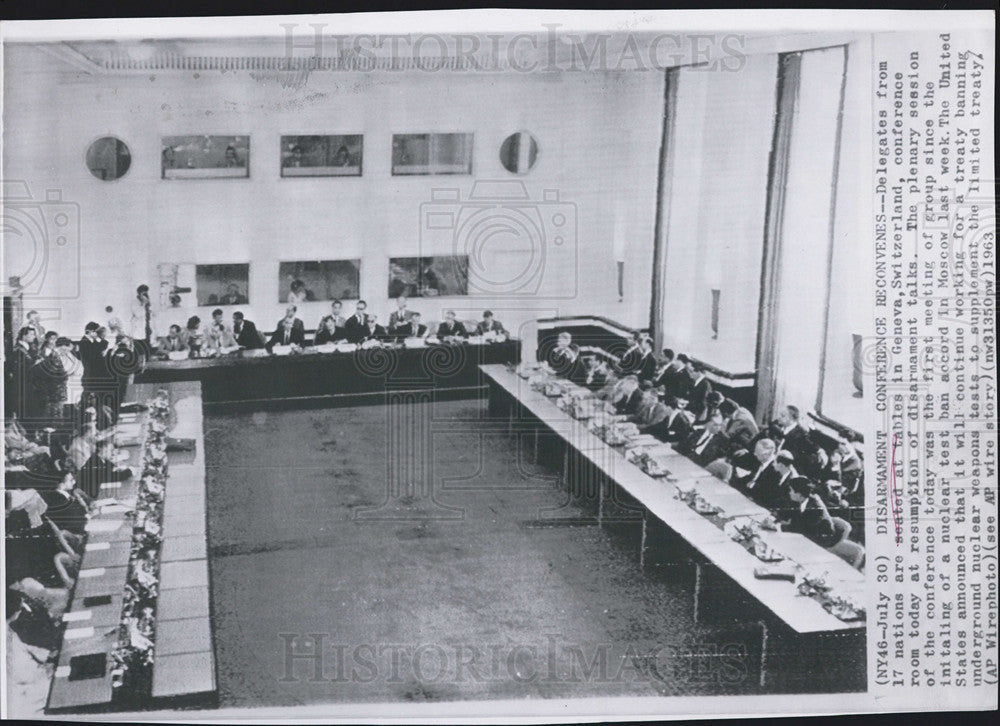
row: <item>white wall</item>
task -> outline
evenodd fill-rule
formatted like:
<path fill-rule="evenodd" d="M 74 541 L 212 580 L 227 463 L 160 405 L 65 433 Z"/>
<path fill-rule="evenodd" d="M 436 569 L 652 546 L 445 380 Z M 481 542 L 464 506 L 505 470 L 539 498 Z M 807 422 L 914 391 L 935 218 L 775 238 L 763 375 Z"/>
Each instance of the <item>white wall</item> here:
<path fill-rule="evenodd" d="M 587 313 L 605 315 L 629 325 L 648 325 L 657 164 L 663 109 L 663 73 L 470 74 L 458 72 L 314 73 L 303 88 L 285 88 L 276 80 L 256 80 L 247 72 L 164 73 L 89 76 L 60 68 L 60 62 L 34 49 L 6 46 L 4 170 L 7 179 L 27 180 L 36 199 L 52 188 L 80 210 L 79 295 L 69 282 L 71 262 L 45 280 L 45 295 L 65 295 L 72 299 L 26 302 L 41 310 L 50 327 L 77 335 L 88 319 L 106 320 L 105 304 L 124 312 L 137 283 L 154 283 L 159 262 L 201 263 L 252 262 L 248 314 L 269 328 L 283 312 L 278 300 L 278 261 L 300 259 L 362 258 L 361 294 L 384 319 L 393 306 L 387 299 L 388 257 L 452 252 L 451 243 L 420 249 L 420 210 L 435 188 L 457 188 L 466 200 L 474 180 L 516 179 L 500 166 L 498 152 L 505 135 L 524 128 L 532 132 L 540 147 L 537 166 L 523 179 L 531 200 L 542 200 L 544 190 L 554 190 L 577 218 L 578 237 L 550 256 L 538 294 L 414 301 L 411 306 L 436 319 L 447 306 L 476 318 L 484 307 L 493 308 L 509 328 L 541 316 Z M 250 134 L 250 179 L 160 180 L 160 137 L 188 134 Z M 279 136 L 310 133 L 364 133 L 364 175 L 360 178 L 281 179 L 279 173 Z M 392 177 L 389 164 L 392 133 L 462 130 L 475 133 L 473 177 Z M 132 150 L 132 167 L 123 179 L 109 183 L 92 178 L 83 161 L 88 144 L 102 135 L 120 136 Z M 625 210 L 625 302 L 618 302 L 613 247 L 615 209 Z M 494 280 L 512 279 L 523 262 L 495 255 Z M 315 324 L 328 303 L 309 303 L 299 313 L 309 327 Z M 15 274 L 20 253 L 8 244 L 6 274 Z M 209 310 L 171 310 L 167 323 Z"/>

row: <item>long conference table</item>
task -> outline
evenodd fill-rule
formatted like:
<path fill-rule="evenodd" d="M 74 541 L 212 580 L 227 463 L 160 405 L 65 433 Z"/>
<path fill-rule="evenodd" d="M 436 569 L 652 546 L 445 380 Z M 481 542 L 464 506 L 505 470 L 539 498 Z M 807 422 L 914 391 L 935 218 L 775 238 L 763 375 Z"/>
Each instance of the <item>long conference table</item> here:
<path fill-rule="evenodd" d="M 329 350 L 308 346 L 299 353 L 268 354 L 265 350 L 245 350 L 238 353 L 208 358 L 151 361 L 134 377 L 137 383 L 159 383 L 192 380 L 200 380 L 205 403 L 248 403 L 254 405 L 269 402 L 323 398 L 328 402 L 355 405 L 381 402 L 387 392 L 432 389 L 442 396 L 478 395 L 484 385 L 478 367 L 485 364 L 519 362 L 521 353 L 521 340 L 510 339 L 493 343 L 437 344 L 409 348 L 387 347 L 351 350 Z"/>
<path fill-rule="evenodd" d="M 578 457 L 593 466 L 603 477 L 597 489 L 597 524 L 608 522 L 609 499 L 614 498 L 610 485 L 618 487 L 640 503 L 642 532 L 639 558 L 644 561 L 648 544 L 649 513 L 684 540 L 708 562 L 741 587 L 795 634 L 805 636 L 837 635 L 841 641 L 850 640 L 852 653 L 864 669 L 865 621 L 843 621 L 826 610 L 817 600 L 799 595 L 795 584 L 786 580 L 758 579 L 753 572 L 763 563 L 714 524 L 676 497 L 679 490 L 693 489 L 724 510 L 726 517 L 763 517 L 769 512 L 679 453 L 669 457 L 670 480 L 650 476 L 637 465 L 627 460 L 621 447 L 612 447 L 588 429 L 585 421 L 575 419 L 556 405 L 556 400 L 532 388 L 527 381 L 503 365 L 483 365 L 482 369 L 489 382 L 491 413 L 507 417 L 508 429 L 522 438 L 534 439 L 536 454 L 540 432 L 563 442 L 563 478 L 568 485 L 571 458 Z M 822 575 L 827 583 L 860 604 L 865 602 L 865 576 L 837 556 L 799 534 L 762 530 L 761 539 L 805 570 Z M 761 687 L 766 682 L 768 633 L 766 623 L 762 622 Z M 694 603 L 696 621 L 699 609 L 701 569 L 697 562 Z"/>
<path fill-rule="evenodd" d="M 172 410 L 169 437 L 194 440 L 194 451 L 168 451 L 168 468 L 165 489 L 152 673 L 152 703 L 161 706 L 213 704 L 216 694 L 215 662 L 210 613 L 201 385 L 196 381 L 162 385 L 168 392 Z M 58 662 L 50 687 L 46 714 L 114 711 L 111 653 L 117 642 L 133 534 L 132 520 L 123 505 L 136 497 L 138 476 L 123 482 L 102 484 L 100 498 L 115 501 L 93 515 L 87 525 L 87 539 L 75 588 L 63 619 L 66 625 Z M 141 414 L 118 429 L 140 439 L 122 448 L 130 454 L 127 465 L 141 469 L 146 415 Z M 137 385 L 128 387 L 128 400 L 143 403 L 154 396 L 158 386 Z M 83 675 L 78 663 L 99 660 L 96 668 Z"/>

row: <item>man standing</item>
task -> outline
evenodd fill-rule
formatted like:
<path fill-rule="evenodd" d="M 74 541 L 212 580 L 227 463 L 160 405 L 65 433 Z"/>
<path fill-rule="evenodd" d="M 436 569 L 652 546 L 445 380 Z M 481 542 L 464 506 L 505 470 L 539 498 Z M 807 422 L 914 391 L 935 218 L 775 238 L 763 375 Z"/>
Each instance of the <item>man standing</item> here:
<path fill-rule="evenodd" d="M 338 299 L 334 299 L 331 304 L 331 311 L 330 316 L 334 321 L 334 329 L 332 337 L 333 342 L 346 339 L 346 334 L 345 327 L 346 319 L 343 314 L 343 303 Z M 317 334 L 324 326 L 324 321 L 327 317 L 325 316 L 317 326 Z"/>
<path fill-rule="evenodd" d="M 31 310 L 27 313 L 25 326 L 35 330 L 36 347 L 40 347 L 44 339 L 46 330 L 45 329 L 40 322 L 40 314 L 35 310 Z"/>
<path fill-rule="evenodd" d="M 142 353 L 148 355 L 150 349 L 151 341 L 155 339 L 156 333 L 156 317 L 152 307 L 148 285 L 142 284 L 136 288 L 136 295 L 131 304 L 131 337 L 136 343 Z"/>
<path fill-rule="evenodd" d="M 697 418 L 702 414 L 706 406 L 706 400 L 708 393 L 712 391 L 712 387 L 705 374 L 703 365 L 682 354 L 679 358 L 685 365 L 688 376 L 686 390 L 683 396 L 688 402 L 687 409 Z"/>
<path fill-rule="evenodd" d="M 111 379 L 108 369 L 106 355 L 109 344 L 107 340 L 100 339 L 98 332 L 100 325 L 96 322 L 91 321 L 86 324 L 84 335 L 78 343 L 79 356 L 83 366 L 82 383 L 84 392 L 107 393 Z"/>

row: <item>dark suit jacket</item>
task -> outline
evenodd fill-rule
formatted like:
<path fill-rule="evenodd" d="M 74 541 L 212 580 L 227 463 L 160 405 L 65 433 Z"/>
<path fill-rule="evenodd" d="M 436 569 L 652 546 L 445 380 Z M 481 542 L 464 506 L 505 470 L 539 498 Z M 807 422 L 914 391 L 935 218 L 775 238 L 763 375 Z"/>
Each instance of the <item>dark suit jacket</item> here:
<path fill-rule="evenodd" d="M 636 414 L 642 402 L 643 397 L 643 393 L 641 389 L 636 389 L 627 397 L 615 405 L 617 414 L 631 416 Z"/>
<path fill-rule="evenodd" d="M 747 485 L 759 471 L 762 465 L 753 453 L 749 451 L 743 451 L 731 459 L 734 468 L 729 483 L 735 488 L 745 495 L 751 498 Z M 737 472 L 737 468 L 749 472 L 742 476 Z"/>
<path fill-rule="evenodd" d="M 688 400 L 687 410 L 693 413 L 696 417 L 703 412 L 706 406 L 706 398 L 708 393 L 712 391 L 712 387 L 707 377 L 703 377 L 696 385 L 691 378 L 683 394 Z"/>
<path fill-rule="evenodd" d="M 397 326 L 393 334 L 399 338 L 418 337 L 422 338 L 426 336 L 428 330 L 427 326 L 423 324 L 415 325 L 411 320 L 405 323 Z"/>
<path fill-rule="evenodd" d="M 646 432 L 665 442 L 677 442 L 687 440 L 691 434 L 692 430 L 690 421 L 686 413 L 682 411 L 676 411 L 672 421 L 670 421 L 669 417 L 650 427 Z"/>
<path fill-rule="evenodd" d="M 388 336 L 386 329 L 382 326 L 376 323 L 374 327 L 366 326 L 363 328 L 364 334 L 362 341 L 374 339 L 377 340 L 385 340 Z"/>
<path fill-rule="evenodd" d="M 667 396 L 672 396 L 681 395 L 684 391 L 684 385 L 687 377 L 682 367 L 678 367 L 674 361 L 660 373 L 653 382 L 655 387 L 664 386 Z"/>
<path fill-rule="evenodd" d="M 642 353 L 640 347 L 631 347 L 623 354 L 619 360 L 618 367 L 622 375 L 628 375 L 638 372 L 642 361 Z"/>
<path fill-rule="evenodd" d="M 782 515 L 787 512 L 788 508 L 795 505 L 789 498 L 787 485 L 789 481 L 797 475 L 794 469 L 784 480 L 772 463 L 761 472 L 753 488 L 747 491 L 747 495 L 758 504 L 772 511 Z"/>
<path fill-rule="evenodd" d="M 640 379 L 652 379 L 656 373 L 657 363 L 655 358 L 652 353 L 648 353 L 640 359 L 638 366 L 637 374 Z"/>
<path fill-rule="evenodd" d="M 93 340 L 83 336 L 78 343 L 79 356 L 83 366 L 83 374 L 82 381 L 85 386 L 106 381 L 111 377 L 107 367 L 105 355 L 108 345 L 108 341 L 99 339 Z"/>
<path fill-rule="evenodd" d="M 234 333 L 237 344 L 247 349 L 258 349 L 265 346 L 263 338 L 253 322 L 248 320 L 244 320 L 238 333 L 234 327 Z"/>
<path fill-rule="evenodd" d="M 504 333 L 506 332 L 502 324 L 498 320 L 493 319 L 490 325 L 487 325 L 485 321 L 481 321 L 477 323 L 476 330 L 476 335 L 482 335 L 488 332 L 500 333 Z"/>
<path fill-rule="evenodd" d="M 300 346 L 304 346 L 305 342 L 304 323 L 296 317 L 289 332 L 288 344 L 295 344 Z M 275 345 L 280 345 L 285 344 L 285 330 L 280 320 L 279 320 L 274 333 L 266 345 L 269 352 Z"/>
<path fill-rule="evenodd" d="M 358 321 L 357 314 L 348 317 L 345 323 L 344 330 L 345 339 L 349 342 L 354 343 L 359 343 L 364 340 L 367 333 L 367 324 Z M 367 320 L 367 314 L 364 319 Z"/>
<path fill-rule="evenodd" d="M 830 514 L 819 496 L 814 493 L 809 495 L 803 507 L 792 502 L 789 512 L 788 524 L 783 527 L 784 530 L 802 534 L 817 544 L 823 547 L 829 547 L 837 543 L 837 532 Z"/>
<path fill-rule="evenodd" d="M 468 332 L 465 327 L 461 322 L 456 320 L 452 325 L 447 321 L 440 323 L 437 332 L 437 336 L 440 338 L 451 336 L 456 336 L 464 338 L 468 337 Z"/>

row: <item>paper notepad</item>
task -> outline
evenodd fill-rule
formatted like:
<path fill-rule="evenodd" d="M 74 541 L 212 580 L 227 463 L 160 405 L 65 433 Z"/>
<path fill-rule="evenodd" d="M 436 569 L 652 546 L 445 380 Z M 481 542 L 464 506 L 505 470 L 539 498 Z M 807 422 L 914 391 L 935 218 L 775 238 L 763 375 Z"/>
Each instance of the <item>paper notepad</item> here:
<path fill-rule="evenodd" d="M 63 613 L 63 622 L 74 622 L 90 620 L 92 616 L 92 612 L 90 610 L 82 611 Z"/>
<path fill-rule="evenodd" d="M 79 628 L 67 629 L 64 634 L 64 638 L 68 640 L 82 639 L 92 637 L 94 636 L 95 632 L 94 627 L 86 627 L 84 628 Z"/>
<path fill-rule="evenodd" d="M 122 526 L 123 520 L 119 519 L 95 519 L 88 522 L 85 529 L 89 533 L 108 533 L 116 531 Z"/>

